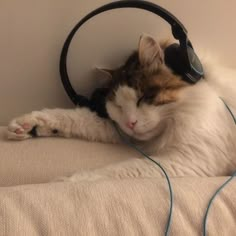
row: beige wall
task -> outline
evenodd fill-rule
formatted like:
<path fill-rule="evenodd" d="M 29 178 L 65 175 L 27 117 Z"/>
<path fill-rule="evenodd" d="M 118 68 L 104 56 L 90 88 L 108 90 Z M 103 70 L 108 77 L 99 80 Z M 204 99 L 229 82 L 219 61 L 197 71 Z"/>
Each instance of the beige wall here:
<path fill-rule="evenodd" d="M 39 1 L 33 0 L 0 0 L 0 87 L 0 125 L 5 124 L 13 117 L 23 113 L 47 107 L 73 107 L 66 95 L 61 84 L 58 69 L 58 63 L 61 47 L 69 31 L 81 17 L 93 9 L 110 1 L 106 0 L 43 0 Z M 78 90 L 87 95 L 97 82 L 95 78 L 93 69 L 95 65 L 106 66 L 113 66 L 119 64 L 136 45 L 140 34 L 144 32 L 151 33 L 160 38 L 169 33 L 169 26 L 157 17 L 144 11 L 124 9 L 126 10 L 118 10 L 101 15 L 86 25 L 75 38 L 72 45 L 68 63 L 72 82 Z M 235 14 L 236 2 L 232 0 L 225 1 L 221 0 L 194 1 L 188 0 L 155 0 L 155 2 L 168 9 L 180 19 L 189 30 L 189 35 L 196 48 L 202 47 L 211 50 L 220 55 L 228 65 L 235 67 L 236 63 L 235 59 L 236 39 Z"/>

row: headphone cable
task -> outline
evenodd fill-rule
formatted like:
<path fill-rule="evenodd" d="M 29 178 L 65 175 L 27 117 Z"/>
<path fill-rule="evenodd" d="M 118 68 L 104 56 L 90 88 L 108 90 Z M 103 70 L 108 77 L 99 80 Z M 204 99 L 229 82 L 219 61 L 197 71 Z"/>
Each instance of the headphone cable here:
<path fill-rule="evenodd" d="M 219 196 L 219 194 L 223 188 L 233 180 L 236 175 L 236 171 L 235 171 L 228 180 L 223 183 L 216 191 L 211 198 L 208 204 L 206 212 L 204 216 L 203 225 L 203 236 L 207 236 L 207 221 L 209 210 L 212 205 L 213 201 L 218 194 Z M 236 118 L 231 110 L 227 104 L 224 100 L 225 99 L 220 98 L 224 104 L 226 108 L 229 112 L 232 117 L 235 124 L 236 126 Z"/>
<path fill-rule="evenodd" d="M 159 167 L 164 174 L 165 177 L 168 185 L 169 191 L 170 201 L 169 212 L 167 221 L 165 229 L 165 236 L 168 236 L 170 231 L 170 227 L 172 222 L 173 202 L 173 192 L 170 180 L 168 175 L 165 170 L 161 165 L 161 164 L 157 162 L 144 152 L 132 143 L 126 138 L 121 133 L 115 122 L 113 122 L 116 129 L 121 138 L 126 144 L 134 149 L 139 153 L 149 160 L 151 161 Z"/>

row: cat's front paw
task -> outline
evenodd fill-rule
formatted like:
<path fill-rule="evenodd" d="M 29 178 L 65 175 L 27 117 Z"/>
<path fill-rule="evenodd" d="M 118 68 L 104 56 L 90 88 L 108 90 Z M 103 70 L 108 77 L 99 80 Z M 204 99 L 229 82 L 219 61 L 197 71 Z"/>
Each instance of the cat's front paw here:
<path fill-rule="evenodd" d="M 8 139 L 17 140 L 22 140 L 30 138 L 35 136 L 39 136 L 38 133 L 40 131 L 42 135 L 44 132 L 45 136 L 49 132 L 49 128 L 47 124 L 47 119 L 48 121 L 47 115 L 42 112 L 32 112 L 32 113 L 24 115 L 15 119 L 14 119 L 9 123 L 8 128 L 7 135 Z"/>

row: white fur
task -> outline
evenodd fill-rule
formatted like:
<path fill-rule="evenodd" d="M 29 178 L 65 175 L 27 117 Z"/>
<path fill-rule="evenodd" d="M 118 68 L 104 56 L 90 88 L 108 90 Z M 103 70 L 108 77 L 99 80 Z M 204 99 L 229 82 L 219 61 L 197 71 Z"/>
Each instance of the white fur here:
<path fill-rule="evenodd" d="M 236 127 L 232 118 L 219 97 L 223 98 L 236 114 L 236 71 L 224 68 L 216 64 L 213 65 L 205 64 L 206 78 L 195 85 L 184 89 L 180 96 L 178 102 L 156 107 L 151 105 L 143 104 L 138 107 L 136 105 L 138 99 L 135 91 L 127 87 L 120 87 L 117 91 L 115 103 L 107 102 L 107 109 L 111 117 L 127 135 L 134 139 L 137 143 L 147 150 L 155 151 L 155 159 L 161 163 L 167 171 L 170 176 L 184 176 L 189 175 L 208 176 L 229 175 L 236 167 Z M 93 113 L 84 108 L 78 108 L 74 110 L 57 109 L 34 112 L 11 121 L 8 128 L 8 138 L 13 139 L 22 140 L 30 137 L 27 132 L 36 125 L 38 126 L 37 132 L 41 136 L 53 136 L 52 129 L 57 129 L 60 136 L 68 137 L 75 136 L 92 141 L 96 141 L 116 143 L 121 142 L 120 138 L 111 122 L 98 117 Z M 156 176 L 160 176 L 159 169 L 151 163 L 143 159 L 131 159 L 126 162 L 110 166 L 93 172 L 96 178 L 105 177 L 112 177 L 121 178 L 125 177 Z M 74 181 L 83 180 L 87 175 L 78 173 L 70 179 Z M 126 123 L 133 120 L 138 120 L 134 130 L 127 128 Z M 24 124 L 30 125 L 28 129 L 23 128 Z M 88 176 L 92 176 L 91 172 Z"/>

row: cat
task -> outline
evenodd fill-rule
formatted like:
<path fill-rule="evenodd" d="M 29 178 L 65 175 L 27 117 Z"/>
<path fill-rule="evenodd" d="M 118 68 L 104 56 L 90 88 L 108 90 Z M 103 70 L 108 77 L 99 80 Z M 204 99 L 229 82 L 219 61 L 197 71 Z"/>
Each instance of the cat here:
<path fill-rule="evenodd" d="M 230 114 L 220 98 L 224 99 L 234 112 L 236 112 L 236 73 L 217 64 L 210 65 L 202 61 L 205 71 L 205 77 L 195 84 L 188 84 L 166 66 L 164 60 L 164 50 L 168 43 L 160 43 L 151 36 L 144 35 L 140 37 L 137 51 L 133 53 L 123 65 L 114 70 L 106 71 L 109 79 L 107 86 L 110 91 L 106 99 L 106 109 L 111 119 L 102 119 L 86 108 L 66 109 L 45 109 L 41 111 L 35 111 L 12 120 L 8 127 L 8 139 L 22 140 L 37 136 L 49 136 L 76 137 L 90 141 L 94 141 L 117 144 L 123 142 L 115 127 L 113 121 L 124 136 L 148 153 L 165 168 L 170 177 L 193 176 L 213 176 L 230 175 L 236 168 L 236 127 Z M 72 181 L 91 180 L 103 178 L 154 177 L 161 177 L 162 175 L 159 170 L 154 164 L 143 158 L 131 158 L 127 161 L 89 172 L 85 171 L 63 179 Z"/>

